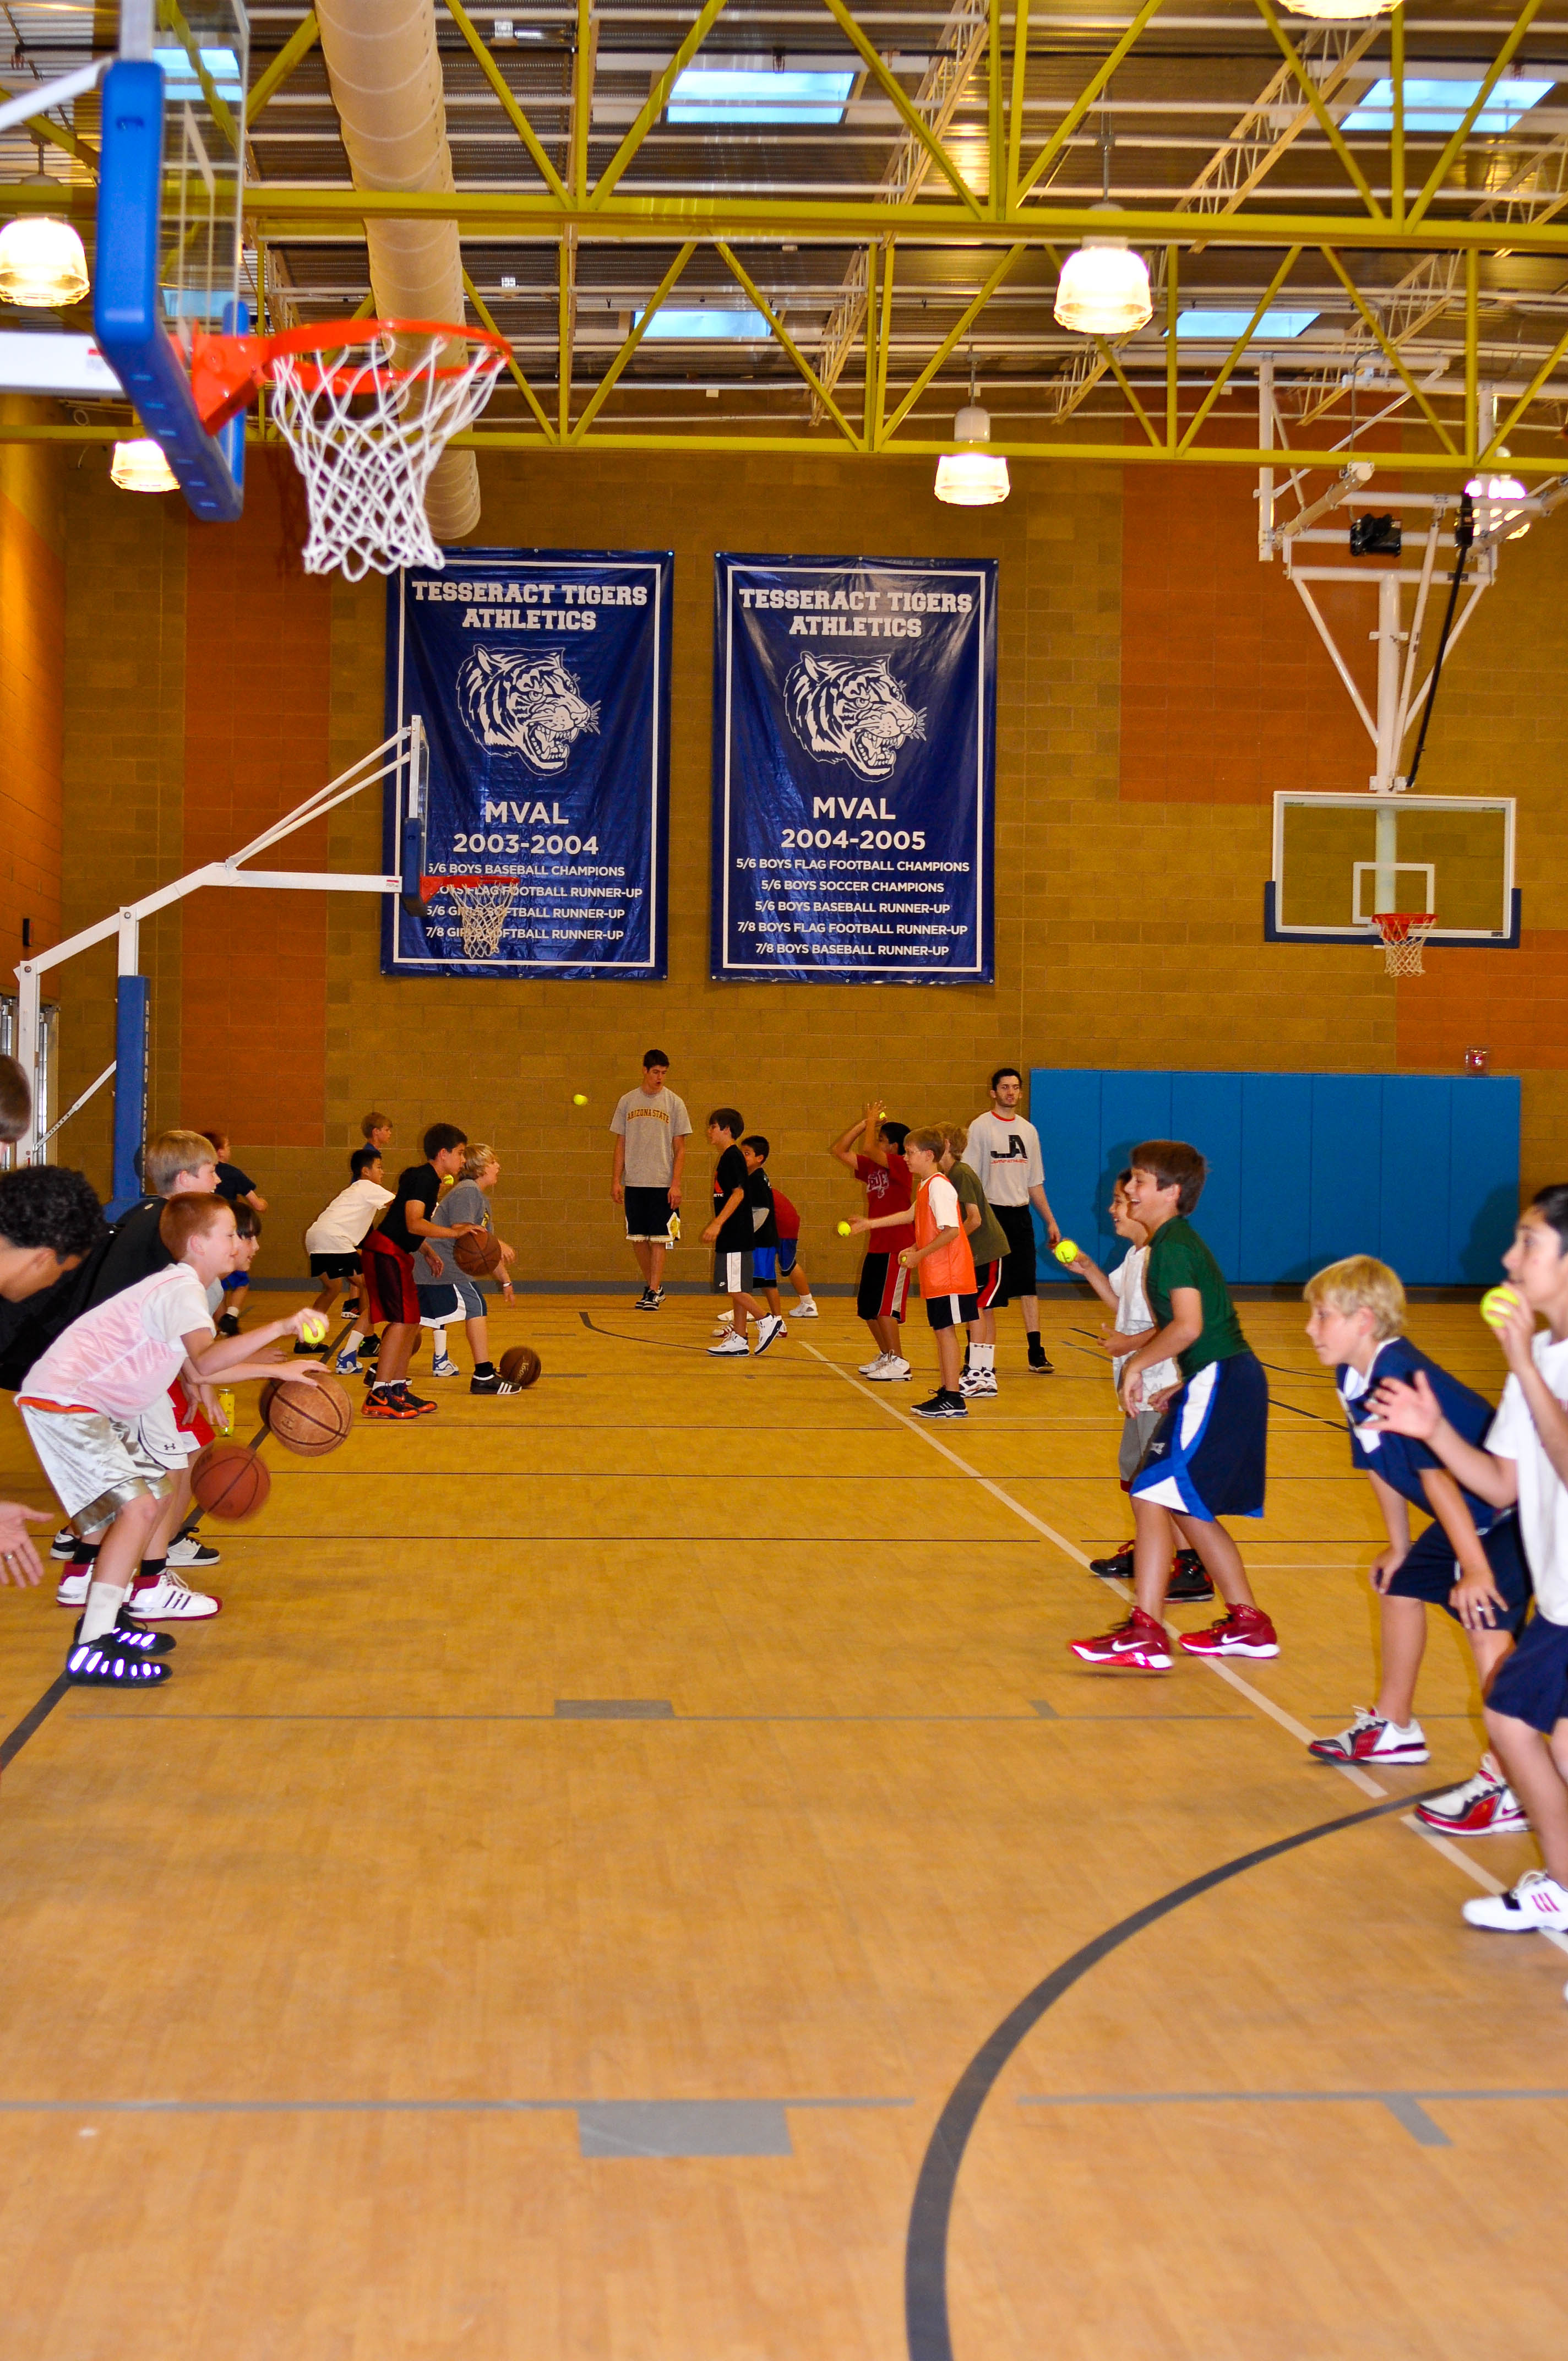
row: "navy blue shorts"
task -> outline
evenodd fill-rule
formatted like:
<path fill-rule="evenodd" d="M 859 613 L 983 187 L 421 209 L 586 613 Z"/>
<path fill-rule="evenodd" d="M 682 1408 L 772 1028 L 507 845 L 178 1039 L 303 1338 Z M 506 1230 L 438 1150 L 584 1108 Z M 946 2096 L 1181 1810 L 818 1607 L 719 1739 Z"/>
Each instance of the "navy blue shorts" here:
<path fill-rule="evenodd" d="M 1486 1699 L 1487 1709 L 1521 1721 L 1545 1734 L 1550 1734 L 1560 1721 L 1568 1718 L 1568 1626 L 1552 1622 L 1538 1612 L 1522 1632 L 1514 1652 L 1506 1658 L 1495 1676 Z"/>
<path fill-rule="evenodd" d="M 1418 1539 L 1387 1587 L 1387 1595 L 1413 1598 L 1453 1614 L 1448 1595 L 1462 1573 L 1443 1528 L 1434 1521 Z M 1490 1628 L 1517 1637 L 1528 1616 L 1533 1591 L 1515 1515 L 1503 1515 L 1481 1541 L 1497 1587 L 1507 1602 L 1508 1612 L 1497 1616 Z"/>
<path fill-rule="evenodd" d="M 1174 1512 L 1209 1522 L 1222 1516 L 1263 1516 L 1265 1497 L 1268 1397 L 1265 1372 L 1249 1350 L 1207 1366 L 1186 1383 L 1167 1410 L 1128 1488 L 1134 1499 L 1146 1499 Z"/>
<path fill-rule="evenodd" d="M 781 1239 L 776 1249 L 778 1272 L 786 1277 L 794 1271 L 796 1264 L 798 1242 L 797 1238 Z"/>
<path fill-rule="evenodd" d="M 752 1283 L 767 1288 L 775 1286 L 778 1259 L 778 1248 L 754 1246 L 751 1250 Z"/>

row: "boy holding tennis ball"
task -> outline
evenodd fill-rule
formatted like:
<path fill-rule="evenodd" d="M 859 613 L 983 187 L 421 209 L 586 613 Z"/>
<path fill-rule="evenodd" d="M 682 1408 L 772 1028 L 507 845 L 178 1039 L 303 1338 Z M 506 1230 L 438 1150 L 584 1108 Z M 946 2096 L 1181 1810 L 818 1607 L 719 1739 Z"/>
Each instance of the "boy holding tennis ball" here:
<path fill-rule="evenodd" d="M 1147 1373 L 1174 1356 L 1184 1382 L 1169 1402 L 1132 1484 L 1136 1603 L 1127 1621 L 1099 1636 L 1069 1644 L 1079 1660 L 1108 1669 L 1168 1672 L 1173 1661 L 1162 1615 L 1170 1576 L 1169 1518 L 1173 1518 L 1225 1601 L 1227 1613 L 1211 1627 L 1179 1638 L 1184 1653 L 1211 1658 L 1273 1658 L 1279 1653 L 1274 1626 L 1255 1601 L 1236 1543 L 1217 1521 L 1223 1516 L 1262 1516 L 1266 1479 L 1268 1395 L 1266 1375 L 1248 1347 L 1218 1263 L 1188 1218 L 1201 1194 L 1209 1169 L 1199 1150 L 1187 1142 L 1155 1139 L 1133 1149 L 1125 1191 L 1128 1206 L 1151 1239 L 1144 1283 L 1156 1327 L 1128 1356 L 1121 1382 L 1124 1410 L 1135 1413 L 1145 1407 Z"/>
<path fill-rule="evenodd" d="M 1523 1624 L 1530 1604 L 1530 1585 L 1515 1515 L 1462 1487 L 1425 1443 L 1386 1429 L 1373 1404 L 1380 1385 L 1423 1378 L 1454 1431 L 1479 1447 L 1493 1422 L 1492 1406 L 1416 1348 L 1405 1335 L 1406 1302 L 1402 1283 L 1388 1265 L 1361 1255 L 1328 1267 L 1307 1283 L 1308 1334 L 1321 1362 L 1332 1368 L 1350 1434 L 1353 1463 L 1366 1473 L 1388 1538 L 1369 1570 L 1379 1602 L 1381 1680 L 1373 1708 L 1358 1709 L 1349 1729 L 1310 1743 L 1310 1752 L 1328 1763 L 1425 1763 L 1429 1746 L 1413 1715 L 1414 1692 L 1425 1646 L 1427 1609 L 1440 1606 L 1467 1631 L 1484 1695 Z M 1422 1823 L 1453 1836 L 1519 1831 L 1527 1822 L 1496 1760 L 1488 1753 L 1473 1779 L 1416 1807 Z M 1436 1520 L 1411 1543 L 1409 1509 L 1413 1505 Z"/>
<path fill-rule="evenodd" d="M 1498 1932 L 1568 1931 L 1568 1184 L 1541 1190 L 1522 1214 L 1503 1265 L 1520 1301 L 1498 1335 L 1509 1372 L 1500 1406 L 1483 1447 L 1467 1441 L 1452 1423 L 1424 1371 L 1409 1385 L 1388 1379 L 1377 1389 L 1373 1406 L 1383 1430 L 1423 1442 L 1468 1491 L 1497 1508 L 1516 1507 L 1535 1589 L 1537 1612 L 1494 1677 L 1484 1712 L 1494 1750 L 1540 1840 L 1544 1867 L 1526 1872 L 1512 1891 L 1464 1903 L 1462 1913 L 1469 1924 Z"/>

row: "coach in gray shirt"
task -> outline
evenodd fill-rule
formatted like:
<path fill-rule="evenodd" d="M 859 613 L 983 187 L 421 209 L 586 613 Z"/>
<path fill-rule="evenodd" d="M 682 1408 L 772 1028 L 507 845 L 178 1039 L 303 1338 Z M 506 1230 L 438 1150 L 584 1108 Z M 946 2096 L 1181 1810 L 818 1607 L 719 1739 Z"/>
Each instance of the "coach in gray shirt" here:
<path fill-rule="evenodd" d="M 622 1095 L 609 1123 L 614 1138 L 611 1191 L 613 1201 L 624 1208 L 627 1232 L 645 1283 L 634 1308 L 652 1312 L 660 1308 L 663 1298 L 662 1275 L 665 1253 L 673 1242 L 670 1226 L 680 1207 L 685 1146 L 692 1128 L 685 1103 L 665 1087 L 669 1061 L 663 1050 L 650 1049 L 644 1056 L 641 1086 Z"/>

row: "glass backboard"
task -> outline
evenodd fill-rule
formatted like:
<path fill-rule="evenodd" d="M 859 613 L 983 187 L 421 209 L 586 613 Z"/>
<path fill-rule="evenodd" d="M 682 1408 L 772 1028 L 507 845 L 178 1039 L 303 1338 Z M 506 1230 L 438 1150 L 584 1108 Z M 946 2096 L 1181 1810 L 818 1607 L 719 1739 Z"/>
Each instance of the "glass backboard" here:
<path fill-rule="evenodd" d="M 1266 891 L 1265 939 L 1350 944 L 1377 940 L 1374 919 L 1378 911 L 1436 915 L 1431 942 L 1514 949 L 1519 940 L 1519 898 L 1514 881 L 1514 799 L 1279 793 L 1274 798 L 1273 876 Z"/>

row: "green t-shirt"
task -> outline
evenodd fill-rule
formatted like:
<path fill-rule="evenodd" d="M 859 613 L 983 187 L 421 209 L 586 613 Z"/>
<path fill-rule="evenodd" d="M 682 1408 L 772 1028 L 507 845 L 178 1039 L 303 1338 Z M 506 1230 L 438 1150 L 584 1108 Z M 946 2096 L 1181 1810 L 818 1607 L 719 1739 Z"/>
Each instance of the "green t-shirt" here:
<path fill-rule="evenodd" d="M 948 1176 L 959 1198 L 961 1215 L 971 1203 L 979 1208 L 981 1217 L 978 1227 L 968 1234 L 972 1259 L 977 1267 L 1003 1259 L 1009 1251 L 1009 1240 L 996 1219 L 976 1173 L 962 1159 L 956 1159 Z"/>
<path fill-rule="evenodd" d="M 1190 1379 L 1210 1364 L 1238 1355 L 1248 1348 L 1224 1280 L 1211 1250 L 1185 1217 L 1178 1215 L 1161 1226 L 1151 1240 L 1145 1277 L 1146 1291 L 1157 1326 L 1164 1327 L 1173 1317 L 1171 1291 L 1180 1287 L 1199 1291 L 1203 1323 L 1199 1336 L 1178 1358 L 1183 1379 Z"/>

